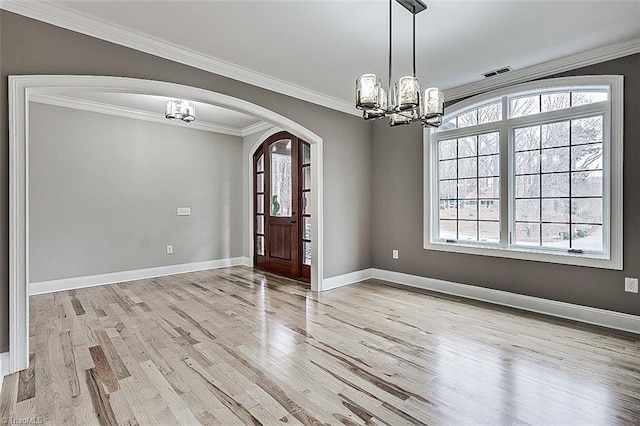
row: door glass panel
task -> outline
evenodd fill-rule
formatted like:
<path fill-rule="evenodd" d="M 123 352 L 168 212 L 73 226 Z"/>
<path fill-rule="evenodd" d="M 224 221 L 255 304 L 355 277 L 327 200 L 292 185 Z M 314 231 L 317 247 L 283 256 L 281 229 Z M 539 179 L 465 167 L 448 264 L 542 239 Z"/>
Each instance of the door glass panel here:
<path fill-rule="evenodd" d="M 264 234 L 264 216 L 262 215 L 258 215 L 256 219 L 257 219 L 256 233 L 259 234 Z"/>
<path fill-rule="evenodd" d="M 259 175 L 258 173 L 256 177 L 257 181 L 257 191 L 255 192 L 262 193 L 264 192 L 264 174 L 260 173 Z"/>
<path fill-rule="evenodd" d="M 306 265 L 311 265 L 311 243 L 309 242 L 303 242 L 303 264 Z"/>
<path fill-rule="evenodd" d="M 303 192 L 302 203 L 302 210 L 303 214 L 311 214 L 311 196 L 310 192 L 305 192 L 304 194 Z"/>
<path fill-rule="evenodd" d="M 264 214 L 264 194 L 259 194 L 258 193 L 257 198 L 256 212 L 260 214 Z"/>
<path fill-rule="evenodd" d="M 264 256 L 264 236 L 258 236 L 256 240 L 256 251 L 258 255 L 263 256 Z"/>
<path fill-rule="evenodd" d="M 302 144 L 303 160 L 303 165 L 307 165 L 310 164 L 310 146 L 306 145 L 307 144 Z"/>
<path fill-rule="evenodd" d="M 311 238 L 311 218 L 309 217 L 305 217 L 304 220 L 303 239 L 308 240 L 312 239 Z"/>
<path fill-rule="evenodd" d="M 309 167 L 303 167 L 302 172 L 302 190 L 311 189 L 311 171 Z"/>
<path fill-rule="evenodd" d="M 256 166 L 256 171 L 259 172 L 263 172 L 264 170 L 264 155 L 260 155 L 260 156 L 257 161 Z"/>
<path fill-rule="evenodd" d="M 290 139 L 283 139 L 271 144 L 269 151 L 270 152 L 271 184 L 271 216 L 280 217 L 287 217 L 291 216 L 292 202 L 292 150 L 291 152 L 292 143 Z"/>

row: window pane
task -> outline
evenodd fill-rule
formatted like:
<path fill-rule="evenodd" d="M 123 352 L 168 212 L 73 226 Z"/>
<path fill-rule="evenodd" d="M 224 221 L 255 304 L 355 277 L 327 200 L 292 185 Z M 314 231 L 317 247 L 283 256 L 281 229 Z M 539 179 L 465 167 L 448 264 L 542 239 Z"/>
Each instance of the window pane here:
<path fill-rule="evenodd" d="M 607 92 L 571 92 L 572 102 L 572 106 L 576 106 L 588 104 L 598 102 L 605 101 L 609 98 Z"/>
<path fill-rule="evenodd" d="M 256 239 L 256 253 L 261 256 L 264 256 L 265 252 L 264 251 L 264 236 L 258 236 Z"/>
<path fill-rule="evenodd" d="M 541 152 L 541 172 L 548 172 L 569 171 L 569 147 L 564 148 L 560 148 L 544 149 Z"/>
<path fill-rule="evenodd" d="M 438 143 L 439 159 L 443 160 L 456 158 L 457 154 L 457 142 L 454 138 L 453 140 L 443 140 Z"/>
<path fill-rule="evenodd" d="M 595 142 L 603 142 L 603 129 L 602 116 L 597 116 L 584 119 L 571 120 L 571 139 L 572 145 L 583 144 Z"/>
<path fill-rule="evenodd" d="M 588 251 L 603 251 L 603 246 L 602 233 L 603 227 L 600 225 L 578 224 L 573 224 L 573 235 L 572 248 Z"/>
<path fill-rule="evenodd" d="M 483 134 L 478 136 L 478 155 L 499 154 L 499 132 L 494 132 L 492 133 Z"/>
<path fill-rule="evenodd" d="M 479 188 L 478 193 L 478 198 L 499 198 L 500 194 L 500 178 L 496 177 L 494 178 L 479 178 L 478 181 Z"/>
<path fill-rule="evenodd" d="M 477 110 L 475 109 L 473 110 L 468 112 L 460 115 L 458 117 L 458 127 L 461 128 L 470 126 L 478 124 L 477 115 Z"/>
<path fill-rule="evenodd" d="M 291 150 L 291 139 L 282 139 L 270 145 L 271 191 L 271 198 L 270 202 L 271 208 L 271 216 L 284 217 L 291 216 L 292 200 L 292 173 Z"/>
<path fill-rule="evenodd" d="M 473 241 L 477 241 L 478 237 L 478 222 L 474 221 L 462 221 L 462 220 L 458 222 L 458 239 L 461 240 Z"/>
<path fill-rule="evenodd" d="M 541 97 L 541 112 L 554 111 L 564 109 L 570 107 L 570 94 L 567 92 L 563 93 L 559 93 L 543 94 Z"/>
<path fill-rule="evenodd" d="M 516 221 L 540 221 L 540 199 L 519 199 L 515 201 L 515 217 Z"/>
<path fill-rule="evenodd" d="M 479 108 L 478 109 L 478 123 L 481 124 L 490 123 L 502 120 L 502 102 L 496 102 L 496 103 Z"/>
<path fill-rule="evenodd" d="M 602 164 L 603 147 L 603 143 L 597 143 L 595 144 L 579 145 L 571 147 L 572 170 L 593 170 L 602 169 L 603 163 Z"/>
<path fill-rule="evenodd" d="M 439 161 L 439 175 L 440 179 L 455 179 L 457 176 L 457 160 L 453 160 Z"/>
<path fill-rule="evenodd" d="M 477 176 L 477 159 L 474 157 L 468 158 L 458 160 L 458 178 L 464 178 L 473 177 Z"/>
<path fill-rule="evenodd" d="M 586 198 L 582 199 L 572 199 L 572 210 L 574 221 L 583 223 L 602 224 L 603 220 L 603 209 L 602 198 Z"/>
<path fill-rule="evenodd" d="M 602 171 L 593 171 L 591 172 L 573 172 L 571 186 L 572 192 L 572 196 L 576 197 L 583 196 L 602 196 L 603 192 L 602 183 Z"/>
<path fill-rule="evenodd" d="M 464 157 L 468 157 L 477 155 L 477 149 L 476 136 L 472 136 L 470 137 L 466 137 L 458 139 L 458 157 L 460 158 Z"/>
<path fill-rule="evenodd" d="M 442 219 L 457 219 L 457 200 L 440 200 L 440 206 L 439 217 Z"/>
<path fill-rule="evenodd" d="M 542 125 L 542 148 L 564 146 L 568 146 L 570 141 L 569 136 L 569 121 L 562 121 L 564 122 L 554 123 Z"/>
<path fill-rule="evenodd" d="M 303 156 L 302 154 L 303 160 L 303 165 L 307 165 L 311 163 L 310 159 L 311 151 L 310 146 L 305 143 L 302 144 L 302 148 Z"/>
<path fill-rule="evenodd" d="M 302 195 L 302 214 L 311 214 L 311 193 L 309 192 L 304 192 Z"/>
<path fill-rule="evenodd" d="M 515 154 L 515 160 L 516 164 L 515 166 L 516 174 L 531 174 L 540 172 L 540 163 L 539 165 L 540 156 L 539 151 L 527 151 L 525 152 L 520 152 Z"/>
<path fill-rule="evenodd" d="M 479 200 L 479 204 L 480 203 L 478 216 L 480 220 L 499 221 L 500 217 L 500 213 L 499 208 L 500 206 L 499 199 L 483 199 Z"/>
<path fill-rule="evenodd" d="M 262 173 L 256 175 L 256 192 L 259 193 L 263 193 L 264 191 L 264 174 Z"/>
<path fill-rule="evenodd" d="M 439 130 L 441 131 L 453 129 L 457 128 L 457 116 L 446 121 L 440 126 Z"/>
<path fill-rule="evenodd" d="M 489 242 L 498 243 L 500 240 L 500 226 L 498 222 L 490 222 L 480 221 L 478 229 L 479 231 L 479 241 L 485 242 Z"/>
<path fill-rule="evenodd" d="M 257 215 L 256 218 L 256 233 L 259 234 L 263 235 L 264 233 L 264 216 L 262 215 Z"/>
<path fill-rule="evenodd" d="M 532 126 L 524 128 L 515 129 L 515 150 L 520 151 L 531 150 L 540 148 L 540 126 Z"/>
<path fill-rule="evenodd" d="M 303 264 L 306 265 L 311 265 L 311 243 L 309 242 L 303 242 Z"/>
<path fill-rule="evenodd" d="M 515 197 L 517 198 L 540 197 L 540 175 L 528 175 L 526 176 L 516 176 L 515 181 Z"/>
<path fill-rule="evenodd" d="M 304 166 L 302 169 L 302 189 L 306 190 L 307 189 L 311 189 L 311 171 L 309 166 Z"/>
<path fill-rule="evenodd" d="M 444 239 L 448 239 L 457 240 L 457 222 L 454 220 L 442 220 L 442 218 L 439 222 L 439 234 L 440 238 Z"/>
<path fill-rule="evenodd" d="M 529 245 L 540 245 L 540 224 L 522 223 L 516 223 L 515 228 L 515 240 L 516 244 Z"/>
<path fill-rule="evenodd" d="M 566 199 L 542 199 L 542 221 L 547 222 L 569 223 L 569 200 L 565 198 Z"/>
<path fill-rule="evenodd" d="M 305 217 L 304 220 L 303 235 L 303 239 L 310 240 L 311 238 L 311 218 L 309 217 Z"/>
<path fill-rule="evenodd" d="M 462 200 L 467 199 L 475 199 L 478 197 L 477 190 L 477 181 L 474 177 L 474 179 L 460 179 L 458 182 L 458 198 Z"/>
<path fill-rule="evenodd" d="M 542 197 L 548 198 L 559 197 L 569 197 L 569 173 L 555 173 L 553 174 L 546 174 L 542 175 Z"/>
<path fill-rule="evenodd" d="M 257 197 L 256 204 L 255 209 L 256 207 L 256 212 L 262 214 L 264 213 L 264 195 L 262 194 L 258 194 Z"/>
<path fill-rule="evenodd" d="M 565 248 L 569 249 L 569 242 L 568 238 L 569 230 L 569 224 L 542 224 L 542 246 L 546 247 Z"/>
<path fill-rule="evenodd" d="M 256 172 L 263 172 L 264 170 L 264 154 L 263 154 L 261 155 L 260 155 L 256 163 Z"/>
<path fill-rule="evenodd" d="M 511 99 L 511 117 L 516 118 L 540 113 L 540 98 L 539 94 L 534 96 L 530 96 L 522 97 Z"/>
<path fill-rule="evenodd" d="M 443 200 L 456 199 L 457 197 L 457 180 L 448 180 L 446 181 L 439 181 L 439 199 Z"/>
<path fill-rule="evenodd" d="M 471 199 L 467 200 L 459 200 L 458 217 L 461 220 L 477 220 L 478 216 L 478 201 L 475 199 Z"/>

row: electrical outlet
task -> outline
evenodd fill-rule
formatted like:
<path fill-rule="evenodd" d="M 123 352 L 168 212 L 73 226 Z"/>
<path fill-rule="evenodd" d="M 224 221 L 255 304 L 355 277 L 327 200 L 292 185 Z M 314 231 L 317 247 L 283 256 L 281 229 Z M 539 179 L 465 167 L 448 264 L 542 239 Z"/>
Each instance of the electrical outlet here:
<path fill-rule="evenodd" d="M 173 254 L 173 246 L 171 245 L 167 245 L 166 248 L 166 253 L 169 254 Z"/>
<path fill-rule="evenodd" d="M 634 293 L 638 293 L 638 278 L 630 278 L 626 277 L 625 280 L 625 291 L 627 292 Z"/>
<path fill-rule="evenodd" d="M 397 259 L 399 258 L 399 254 L 398 250 L 393 249 L 395 250 L 392 251 L 392 255 L 393 259 Z"/>

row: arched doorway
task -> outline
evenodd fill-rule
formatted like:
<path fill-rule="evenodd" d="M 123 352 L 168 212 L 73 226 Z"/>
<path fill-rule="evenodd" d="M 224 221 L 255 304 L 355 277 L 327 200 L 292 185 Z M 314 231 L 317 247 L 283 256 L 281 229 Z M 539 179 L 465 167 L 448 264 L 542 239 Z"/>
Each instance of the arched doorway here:
<path fill-rule="evenodd" d="M 292 134 L 284 131 L 270 136 L 258 148 L 253 155 L 254 215 L 254 267 L 292 278 L 309 282 L 310 276 L 312 247 L 311 230 L 312 223 L 311 206 L 311 149 L 308 143 Z"/>
<path fill-rule="evenodd" d="M 312 203 L 314 219 L 311 230 L 313 249 L 313 265 L 311 269 L 311 291 L 322 291 L 323 272 L 322 245 L 322 138 L 299 124 L 266 108 L 237 98 L 203 89 L 167 82 L 121 77 L 66 75 L 9 76 L 9 206 L 9 338 L 10 342 L 9 361 L 5 371 L 9 374 L 28 367 L 29 345 L 28 333 L 29 325 L 28 287 L 29 283 L 29 205 L 27 201 L 29 192 L 29 181 L 26 174 L 29 169 L 29 135 L 28 128 L 30 98 L 35 95 L 60 94 L 67 90 L 76 91 L 127 93 L 159 95 L 207 103 L 254 115 L 311 143 L 313 170 L 313 181 Z"/>

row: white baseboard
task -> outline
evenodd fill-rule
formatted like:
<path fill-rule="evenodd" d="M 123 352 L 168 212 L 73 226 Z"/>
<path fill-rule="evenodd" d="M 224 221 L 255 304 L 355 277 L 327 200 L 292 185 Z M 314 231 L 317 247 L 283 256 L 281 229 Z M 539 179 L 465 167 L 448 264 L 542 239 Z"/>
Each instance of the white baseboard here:
<path fill-rule="evenodd" d="M 517 294 L 503 291 L 468 285 L 390 271 L 377 269 L 372 269 L 372 278 L 383 280 L 404 285 L 467 298 L 548 315 L 624 331 L 640 334 L 640 316 L 631 315 L 612 311 Z"/>
<path fill-rule="evenodd" d="M 325 291 L 341 287 L 355 283 L 361 281 L 372 278 L 372 273 L 373 269 L 369 268 L 370 269 L 366 269 L 332 277 L 323 279 L 322 282 L 322 291 Z"/>
<path fill-rule="evenodd" d="M 245 257 L 232 258 L 173 265 L 95 275 L 54 280 L 30 283 L 28 285 L 28 294 L 33 295 L 110 284 L 184 273 L 241 265 L 249 266 L 249 259 Z"/>
<path fill-rule="evenodd" d="M 5 353 L 0 353 L 0 391 L 2 388 L 3 380 L 6 375 L 10 374 L 10 370 L 9 366 L 10 362 L 10 353 L 8 352 L 3 352 Z"/>

